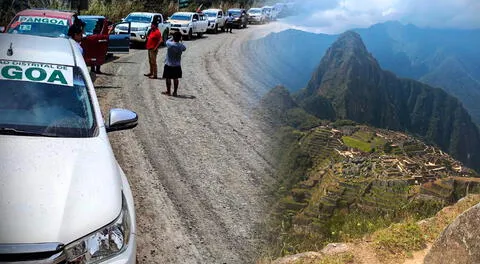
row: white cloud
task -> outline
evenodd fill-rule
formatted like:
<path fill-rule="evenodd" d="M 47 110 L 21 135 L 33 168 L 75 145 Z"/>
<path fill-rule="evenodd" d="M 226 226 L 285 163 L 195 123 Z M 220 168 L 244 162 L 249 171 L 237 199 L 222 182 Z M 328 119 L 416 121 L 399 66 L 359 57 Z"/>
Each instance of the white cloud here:
<path fill-rule="evenodd" d="M 476 28 L 480 27 L 480 0 L 296 0 L 300 11 L 298 16 L 287 19 L 287 22 L 298 28 L 310 31 L 329 33 L 339 33 L 352 28 L 361 27 L 367 27 L 377 23 L 384 22 L 390 20 L 398 20 L 404 23 L 411 23 L 423 27 L 450 28 Z"/>

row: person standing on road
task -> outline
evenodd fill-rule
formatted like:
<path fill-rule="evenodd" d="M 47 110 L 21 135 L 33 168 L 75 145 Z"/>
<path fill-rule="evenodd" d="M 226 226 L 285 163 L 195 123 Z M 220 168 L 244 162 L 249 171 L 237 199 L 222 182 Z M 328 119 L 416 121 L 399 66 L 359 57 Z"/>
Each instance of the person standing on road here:
<path fill-rule="evenodd" d="M 233 25 L 233 19 L 234 19 L 232 15 L 232 13 L 229 13 L 226 19 L 226 26 L 227 32 L 228 32 L 232 33 Z"/>
<path fill-rule="evenodd" d="M 166 80 L 166 86 L 167 90 L 161 94 L 171 95 L 171 82 L 173 78 L 174 84 L 174 90 L 172 95 L 176 97 L 179 84 L 179 79 L 182 78 L 181 57 L 182 53 L 186 50 L 186 47 L 181 43 L 182 35 L 178 30 L 173 33 L 173 37 L 166 41 L 167 50 L 167 54 L 165 60 L 163 76 Z"/>
<path fill-rule="evenodd" d="M 146 48 L 148 51 L 148 57 L 149 61 L 150 71 L 148 74 L 143 74 L 146 76 L 150 78 L 151 79 L 157 79 L 157 75 L 158 71 L 157 66 L 157 61 L 158 49 L 162 42 L 162 37 L 161 33 L 158 28 L 158 22 L 154 21 L 151 24 L 151 29 L 147 39 Z"/>

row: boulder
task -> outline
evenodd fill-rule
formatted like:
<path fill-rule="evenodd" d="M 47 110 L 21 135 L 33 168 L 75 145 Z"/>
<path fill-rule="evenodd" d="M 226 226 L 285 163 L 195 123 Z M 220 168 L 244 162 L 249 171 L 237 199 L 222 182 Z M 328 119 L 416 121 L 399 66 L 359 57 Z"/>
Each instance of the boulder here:
<path fill-rule="evenodd" d="M 425 264 L 469 264 L 480 263 L 480 204 L 476 205 L 456 218 L 453 223 L 446 228 L 434 244 L 424 261 Z"/>
<path fill-rule="evenodd" d="M 295 254 L 297 255 L 292 255 L 280 258 L 272 262 L 272 264 L 288 264 L 307 263 L 314 262 L 322 260 L 323 254 L 316 252 L 304 252 L 306 253 Z"/>
<path fill-rule="evenodd" d="M 345 253 L 350 251 L 350 247 L 346 244 L 342 243 L 331 243 L 329 244 L 321 250 L 321 254 L 322 253 L 326 255 L 333 255 Z"/>

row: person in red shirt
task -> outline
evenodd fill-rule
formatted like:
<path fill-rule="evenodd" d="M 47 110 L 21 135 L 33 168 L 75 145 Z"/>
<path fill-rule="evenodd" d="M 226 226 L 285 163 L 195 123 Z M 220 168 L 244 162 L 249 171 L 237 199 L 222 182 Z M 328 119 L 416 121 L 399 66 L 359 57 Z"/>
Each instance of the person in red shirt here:
<path fill-rule="evenodd" d="M 157 59 L 158 49 L 161 44 L 163 41 L 161 33 L 158 28 L 158 22 L 154 21 L 153 21 L 151 25 L 151 29 L 148 35 L 147 43 L 146 44 L 146 48 L 148 51 L 148 56 L 150 68 L 150 72 L 147 74 L 143 74 L 146 76 L 150 78 L 151 79 L 157 79 Z"/>

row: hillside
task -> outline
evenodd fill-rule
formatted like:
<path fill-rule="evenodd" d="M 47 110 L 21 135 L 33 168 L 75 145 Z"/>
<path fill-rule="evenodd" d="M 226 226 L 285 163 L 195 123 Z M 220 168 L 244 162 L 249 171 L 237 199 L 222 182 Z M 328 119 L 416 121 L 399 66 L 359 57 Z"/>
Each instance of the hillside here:
<path fill-rule="evenodd" d="M 359 35 L 353 32 L 347 32 L 339 37 L 337 41 L 329 48 L 306 88 L 300 91 L 297 100 L 301 105 L 320 97 L 328 100 L 332 106 L 310 106 L 314 111 L 306 109 L 314 115 L 319 112 L 334 110 L 336 119 L 348 119 L 378 127 L 407 132 L 422 138 L 429 143 L 434 144 L 468 166 L 476 169 L 480 169 L 480 135 L 476 126 L 471 120 L 470 116 L 459 101 L 442 90 L 430 87 L 417 81 L 397 78 L 394 74 L 383 70 L 373 56 L 368 52 Z"/>
<path fill-rule="evenodd" d="M 434 87 L 439 87 L 460 99 L 476 123 L 480 123 L 480 107 L 477 103 L 480 98 L 480 68 L 477 63 L 480 59 L 480 51 L 477 47 L 480 43 L 480 30 L 448 30 L 425 28 L 419 28 L 413 25 L 403 25 L 397 22 L 386 22 L 364 29 L 353 30 L 360 34 L 367 48 L 378 61 L 383 69 L 391 71 L 400 77 L 411 78 L 424 82 Z M 318 64 L 328 48 L 335 40 L 337 36 L 317 34 L 294 30 L 289 30 L 272 34 L 254 44 L 258 55 L 267 65 L 289 65 L 281 67 L 276 76 L 280 83 L 292 91 L 296 91 L 306 86 Z M 296 74 L 301 69 L 303 74 Z"/>
<path fill-rule="evenodd" d="M 265 95 L 259 108 L 266 121 L 274 127 L 276 132 L 274 139 L 279 144 L 273 151 L 279 163 L 278 173 L 281 180 L 278 189 L 279 202 L 273 213 L 272 230 L 272 256 L 288 255 L 312 250 L 317 252 L 330 242 L 353 242 L 378 232 L 384 240 L 389 231 L 379 231 L 392 225 L 402 233 L 405 228 L 417 234 L 420 229 L 415 222 L 432 217 L 443 208 L 472 193 L 480 193 L 480 182 L 475 171 L 468 168 L 467 164 L 478 167 L 476 150 L 478 146 L 478 131 L 459 101 L 442 90 L 430 87 L 417 81 L 397 78 L 393 73 L 382 70 L 378 62 L 368 51 L 357 33 L 347 32 L 339 37 L 326 52 L 306 88 L 292 94 L 284 87 L 277 86 Z M 471 156 L 464 156 L 455 150 L 464 149 Z M 417 244 L 412 249 L 424 248 Z"/>
<path fill-rule="evenodd" d="M 402 223 L 407 220 L 420 220 L 433 216 L 445 206 L 454 203 L 469 193 L 480 193 L 480 181 L 472 177 L 477 174 L 444 152 L 413 137 L 399 132 L 356 124 L 351 121 L 342 121 L 330 122 L 317 119 L 306 112 L 293 102 L 287 90 L 282 87 L 276 87 L 262 100 L 262 111 L 276 126 L 276 141 L 280 143 L 274 151 L 280 164 L 278 171 L 279 176 L 282 180 L 278 190 L 279 202 L 274 214 L 272 225 L 272 256 L 288 255 L 312 250 L 318 251 L 331 242 L 347 242 L 354 241 L 394 223 Z"/>

